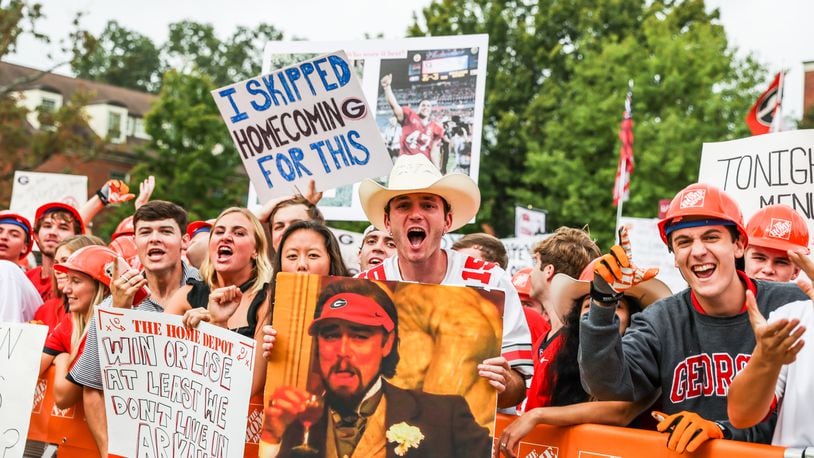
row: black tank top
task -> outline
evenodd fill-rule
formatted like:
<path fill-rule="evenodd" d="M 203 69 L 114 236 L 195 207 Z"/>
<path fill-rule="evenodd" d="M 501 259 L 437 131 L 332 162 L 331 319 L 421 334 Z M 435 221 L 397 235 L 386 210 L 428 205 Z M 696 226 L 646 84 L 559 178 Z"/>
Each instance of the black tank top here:
<path fill-rule="evenodd" d="M 260 291 L 256 294 L 247 311 L 247 326 L 229 329 L 249 338 L 254 338 L 257 322 L 257 311 L 266 298 L 268 283 L 266 283 Z M 187 295 L 187 300 L 192 308 L 207 308 L 209 295 L 211 291 L 209 285 L 204 281 L 189 279 L 186 283 L 192 287 Z M 256 277 L 253 277 L 239 287 L 244 294 L 254 283 Z"/>

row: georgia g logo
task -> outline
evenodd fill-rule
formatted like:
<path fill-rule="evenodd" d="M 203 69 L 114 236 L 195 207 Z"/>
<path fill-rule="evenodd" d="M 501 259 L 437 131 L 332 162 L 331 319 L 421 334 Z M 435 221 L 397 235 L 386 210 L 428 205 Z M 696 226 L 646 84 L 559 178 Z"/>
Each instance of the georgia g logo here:
<path fill-rule="evenodd" d="M 343 307 L 347 304 L 347 300 L 340 298 L 331 303 L 330 308 L 333 309 L 337 309 Z"/>

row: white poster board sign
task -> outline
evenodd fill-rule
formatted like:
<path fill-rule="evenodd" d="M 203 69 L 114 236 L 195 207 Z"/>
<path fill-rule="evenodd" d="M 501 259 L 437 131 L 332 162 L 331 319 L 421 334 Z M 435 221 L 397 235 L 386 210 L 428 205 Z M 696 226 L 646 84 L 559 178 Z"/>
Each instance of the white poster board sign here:
<path fill-rule="evenodd" d="M 233 457 L 243 455 L 255 352 L 255 341 L 228 330 L 203 323 L 193 329 L 184 327 L 180 316 L 151 312 L 106 308 L 96 309 L 99 344 L 99 354 L 103 376 L 110 453 L 120 456 L 188 456 Z"/>
<path fill-rule="evenodd" d="M 808 221 L 809 233 L 814 234 L 814 130 L 797 130 L 755 136 L 726 142 L 704 143 L 700 161 L 699 182 L 712 184 L 724 190 L 738 202 L 744 217 L 744 224 L 761 208 L 774 204 L 786 204 L 792 207 Z M 814 237 L 810 237 L 810 246 L 814 249 Z"/>
<path fill-rule="evenodd" d="M 544 235 L 508 238 L 501 239 L 506 249 L 509 260 L 508 266 L 506 270 L 512 275 L 522 268 L 535 265 L 532 253 L 535 246 L 544 239 L 548 238 L 552 234 L 542 234 Z"/>
<path fill-rule="evenodd" d="M 544 211 L 527 208 L 519 206 L 515 206 L 515 237 L 529 237 L 545 234 L 545 226 L 546 214 Z"/>
<path fill-rule="evenodd" d="M 276 41 L 267 43 L 263 58 L 263 72 L 268 73 L 296 62 L 339 49 L 343 50 L 351 61 L 353 69 L 360 76 L 365 99 L 371 102 L 378 130 L 390 157 L 394 159 L 401 154 L 424 154 L 445 173 L 458 172 L 467 174 L 477 182 L 479 166 L 488 45 L 488 35 L 461 35 L 457 36 L 336 42 Z M 366 221 L 365 216 L 358 201 L 357 184 L 341 187 L 326 193 L 318 205 L 327 220 L 343 220 Z M 400 122 L 388 100 L 381 80 L 387 78 L 397 105 L 405 112 Z M 429 113 L 421 110 L 422 102 L 429 102 Z M 438 132 L 443 132 L 443 138 L 438 138 Z"/>
<path fill-rule="evenodd" d="M 634 263 L 638 266 L 647 268 L 654 267 L 660 268 L 657 278 L 669 286 L 674 294 L 688 287 L 686 282 L 675 265 L 674 257 L 669 251 L 660 237 L 657 224 L 660 219 L 656 218 L 651 219 L 647 218 L 624 217 L 620 218 L 620 226 L 630 226 L 629 234 Z"/>
<path fill-rule="evenodd" d="M 7 458 L 23 457 L 24 452 L 38 375 L 39 361 L 48 330 L 47 326 L 18 323 L 0 323 L 0 457 Z"/>
<path fill-rule="evenodd" d="M 353 68 L 344 53 L 339 52 L 302 60 L 287 67 L 212 91 L 212 95 L 228 128 L 251 181 L 263 203 L 273 197 L 290 195 L 307 188 L 309 180 L 315 180 L 317 191 L 324 190 L 387 174 L 392 165 Z"/>
<path fill-rule="evenodd" d="M 33 227 L 36 208 L 50 202 L 60 202 L 68 204 L 78 209 L 87 201 L 87 176 L 21 171 L 15 171 L 10 207 L 11 210 L 29 219 Z"/>

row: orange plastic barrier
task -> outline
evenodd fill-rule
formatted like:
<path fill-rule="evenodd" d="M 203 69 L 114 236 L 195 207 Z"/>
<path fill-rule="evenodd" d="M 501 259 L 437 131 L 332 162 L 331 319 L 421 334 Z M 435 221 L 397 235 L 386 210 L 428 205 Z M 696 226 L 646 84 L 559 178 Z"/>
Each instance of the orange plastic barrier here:
<path fill-rule="evenodd" d="M 59 447 L 58 453 L 60 458 L 90 458 L 99 456 L 95 442 L 88 429 L 81 403 L 71 408 L 63 410 L 57 408 L 54 403 L 53 394 L 54 368 L 52 365 L 42 378 L 38 379 L 35 391 L 34 404 L 32 412 L 28 435 L 27 439 L 55 444 Z"/>
<path fill-rule="evenodd" d="M 714 458 L 721 457 L 756 458 L 783 458 L 785 448 L 728 440 L 719 440 L 709 441 L 703 445 L 694 453 L 675 454 L 666 448 L 667 435 L 654 431 L 589 424 L 570 427 L 537 426 L 520 443 L 517 457 L 524 458 L 619 458 L 648 457 Z M 497 441 L 504 428 L 516 418 L 498 413 L 495 450 L 498 450 Z"/>

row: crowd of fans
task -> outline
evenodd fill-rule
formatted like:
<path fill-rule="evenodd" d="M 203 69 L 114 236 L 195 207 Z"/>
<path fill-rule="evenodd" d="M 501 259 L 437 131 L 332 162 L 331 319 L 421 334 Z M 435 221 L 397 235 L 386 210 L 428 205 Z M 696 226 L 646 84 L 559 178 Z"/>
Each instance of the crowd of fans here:
<path fill-rule="evenodd" d="M 534 248 L 535 265 L 510 276 L 504 271 L 508 260 L 502 242 L 488 234 L 469 234 L 448 250 L 441 248 L 441 237 L 471 221 L 480 206 L 480 192 L 468 175 L 442 174 L 422 155 L 399 156 L 387 187 L 367 179 L 360 187 L 360 201 L 372 225 L 364 232 L 359 254 L 361 278 L 500 288 L 505 292 L 502 355 L 480 362 L 470 375 L 485 378 L 498 394 L 498 407 L 519 417 L 505 429 L 498 441 L 501 454 L 514 457 L 520 440 L 537 424 L 566 425 L 594 423 L 655 429 L 667 434 L 667 447 L 677 452 L 694 451 L 707 439 L 722 438 L 801 447 L 814 445 L 814 426 L 804 407 L 814 394 L 813 349 L 802 345 L 804 327 L 814 325 L 814 291 L 808 282 L 791 283 L 802 272 L 814 279 L 806 221 L 790 207 L 777 204 L 759 211 L 745 225 L 736 201 L 711 185 L 692 184 L 676 195 L 659 227 L 662 238 L 690 288 L 675 293 L 655 277 L 658 272 L 634 265 L 627 230 L 621 229 L 619 244 L 603 255 L 586 230 L 561 227 Z M 348 276 L 336 239 L 316 206 L 321 196 L 312 185 L 306 195 L 272 199 L 256 213 L 237 207 L 225 209 L 213 220 L 188 222 L 186 211 L 175 203 L 150 199 L 155 184 L 152 178 L 142 182 L 137 198 L 124 183 L 112 179 L 80 209 L 54 201 L 36 209 L 33 224 L 17 212 L 0 211 L 0 321 L 41 323 L 50 327 L 40 364 L 40 374 L 55 365 L 54 397 L 60 409 L 83 403 L 91 433 L 103 455 L 107 449 L 106 415 L 93 314 L 94 307 L 119 307 L 182 315 L 187 327 L 205 321 L 257 340 L 263 348 L 255 362 L 253 394 L 263 391 L 267 357 L 273 350 L 278 335 L 273 325 L 276 274 L 282 272 Z M 134 200 L 135 213 L 119 225 L 109 244 L 90 234 L 92 217 L 107 204 L 129 205 Z M 40 265 L 29 269 L 28 259 L 35 243 L 41 254 Z"/>

